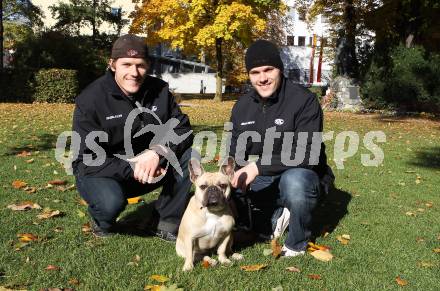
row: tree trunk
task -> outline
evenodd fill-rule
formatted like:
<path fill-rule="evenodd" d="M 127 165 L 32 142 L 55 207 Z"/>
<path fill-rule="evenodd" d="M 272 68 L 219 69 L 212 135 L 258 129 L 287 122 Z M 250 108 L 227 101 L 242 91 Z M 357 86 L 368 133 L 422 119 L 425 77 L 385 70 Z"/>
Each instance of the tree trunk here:
<path fill-rule="evenodd" d="M 3 71 L 3 54 L 4 56 L 3 49 L 3 1 L 4 0 L 0 1 L 0 75 Z"/>
<path fill-rule="evenodd" d="M 92 10 L 93 8 L 92 14 L 93 12 L 92 19 L 92 40 L 95 45 L 96 35 L 96 0 L 93 0 L 93 5 Z"/>
<path fill-rule="evenodd" d="M 214 99 L 216 101 L 223 101 L 222 96 L 222 87 L 223 71 L 223 67 L 222 46 L 222 39 L 218 38 L 216 40 L 216 58 L 217 64 L 216 85 L 216 91 Z"/>
<path fill-rule="evenodd" d="M 353 0 L 345 0 L 344 7 L 344 21 L 345 35 L 347 43 L 346 42 L 347 58 L 346 62 L 347 70 L 347 75 L 352 78 L 357 79 L 358 77 L 358 67 L 356 51 L 356 17 L 355 13 L 356 13 L 353 3 Z"/>

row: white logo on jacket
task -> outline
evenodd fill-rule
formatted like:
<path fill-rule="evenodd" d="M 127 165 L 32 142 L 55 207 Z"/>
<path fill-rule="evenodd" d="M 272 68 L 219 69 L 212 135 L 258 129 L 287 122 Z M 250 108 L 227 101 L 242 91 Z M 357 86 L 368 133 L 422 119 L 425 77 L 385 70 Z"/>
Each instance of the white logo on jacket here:
<path fill-rule="evenodd" d="M 122 118 L 122 114 L 118 114 L 118 115 L 107 116 L 106 119 L 107 120 L 109 120 L 117 118 Z"/>
<path fill-rule="evenodd" d="M 250 125 L 255 124 L 255 121 L 248 121 L 246 122 L 242 122 L 241 125 Z"/>
<path fill-rule="evenodd" d="M 158 107 L 156 106 L 152 106 L 151 109 L 153 112 L 157 111 Z"/>
<path fill-rule="evenodd" d="M 275 119 L 274 123 L 277 125 L 283 125 L 284 124 L 284 120 L 282 119 Z"/>

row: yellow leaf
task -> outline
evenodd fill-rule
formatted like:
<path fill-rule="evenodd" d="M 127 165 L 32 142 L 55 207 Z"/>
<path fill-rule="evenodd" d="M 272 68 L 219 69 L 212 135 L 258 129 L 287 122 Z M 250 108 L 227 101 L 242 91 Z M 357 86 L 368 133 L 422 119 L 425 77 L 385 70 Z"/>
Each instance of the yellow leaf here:
<path fill-rule="evenodd" d="M 48 219 L 52 217 L 62 216 L 61 215 L 63 214 L 58 210 L 52 210 L 48 208 L 45 208 L 42 213 L 38 215 L 37 216 L 38 219 Z"/>
<path fill-rule="evenodd" d="M 344 238 L 340 235 L 339 234 L 336 238 L 340 243 L 344 245 L 348 245 L 349 241 L 348 239 Z"/>
<path fill-rule="evenodd" d="M 254 265 L 248 265 L 240 266 L 240 269 L 246 271 L 259 271 L 264 269 L 269 265 L 265 264 L 256 264 Z"/>
<path fill-rule="evenodd" d="M 151 275 L 150 278 L 151 279 L 155 281 L 157 281 L 161 283 L 163 283 L 169 281 L 169 278 L 166 277 L 161 275 Z"/>
<path fill-rule="evenodd" d="M 38 237 L 35 235 L 31 233 L 20 233 L 22 234 L 18 234 L 17 236 L 20 242 L 30 242 L 38 240 Z"/>
<path fill-rule="evenodd" d="M 128 198 L 127 200 L 128 204 L 136 204 L 141 202 L 142 201 L 143 201 L 142 197 L 138 196 L 139 197 Z"/>
<path fill-rule="evenodd" d="M 397 284 L 400 286 L 406 286 L 408 283 L 408 281 L 401 278 L 400 277 L 399 275 L 397 278 L 396 276 L 396 280 L 395 278 Z"/>
<path fill-rule="evenodd" d="M 329 252 L 327 251 L 317 250 L 315 251 L 310 253 L 315 259 L 326 262 L 331 261 L 333 259 L 333 255 Z"/>
<path fill-rule="evenodd" d="M 145 290 L 160 291 L 162 286 L 163 285 L 147 285 L 144 287 L 144 291 Z"/>
<path fill-rule="evenodd" d="M 30 201 L 25 201 L 17 205 L 15 204 L 8 205 L 7 208 L 12 210 L 15 211 L 23 211 L 33 209 L 41 209 L 41 206 L 37 204 Z"/>
<path fill-rule="evenodd" d="M 433 252 L 436 253 L 440 253 L 440 248 L 437 248 L 433 249 Z"/>

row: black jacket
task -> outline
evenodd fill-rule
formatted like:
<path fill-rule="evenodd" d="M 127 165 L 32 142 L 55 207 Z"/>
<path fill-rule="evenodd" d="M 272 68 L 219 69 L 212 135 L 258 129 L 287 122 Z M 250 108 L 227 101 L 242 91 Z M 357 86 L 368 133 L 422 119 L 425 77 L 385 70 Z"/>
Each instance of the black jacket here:
<path fill-rule="evenodd" d="M 81 138 L 78 157 L 74 160 L 73 165 L 74 174 L 81 176 L 110 177 L 123 181 L 133 177 L 133 170 L 127 161 L 114 156 L 116 154 L 126 155 L 124 141 L 124 126 L 129 113 L 136 108 L 135 100 L 139 101 L 142 106 L 151 110 L 157 115 L 163 124 L 171 118 L 177 118 L 180 122 L 175 131 L 179 136 L 191 130 L 191 126 L 187 115 L 183 114 L 177 105 L 173 96 L 169 91 L 167 83 L 157 78 L 147 76 L 139 91 L 133 97 L 127 97 L 121 90 L 114 79 L 114 75 L 109 69 L 106 74 L 89 85 L 75 100 L 75 108 L 73 118 L 73 131 L 78 133 Z M 149 148 L 153 133 L 146 133 L 136 138 L 132 138 L 144 125 L 160 123 L 149 113 L 138 114 L 134 121 L 130 136 L 125 137 L 131 140 L 133 151 L 136 155 Z M 86 166 L 83 162 L 83 154 L 92 154 L 93 159 L 97 156 L 92 149 L 88 148 L 85 143 L 86 136 L 93 131 L 102 131 L 108 134 L 108 141 L 100 141 L 94 137 L 95 142 L 105 150 L 105 162 L 99 166 Z M 192 145 L 193 135 L 191 135 L 178 145 L 169 144 L 171 148 L 178 157 L 188 148 Z"/>
<path fill-rule="evenodd" d="M 245 160 L 253 161 L 249 156 L 256 156 L 256 163 L 259 171 L 259 175 L 266 176 L 277 175 L 290 168 L 297 167 L 312 169 L 321 177 L 325 174 L 326 164 L 325 146 L 318 141 L 317 146 L 321 145 L 318 165 L 310 165 L 309 161 L 310 157 L 313 132 L 322 132 L 323 128 L 323 113 L 317 98 L 303 86 L 295 84 L 286 78 L 282 77 L 281 85 L 275 93 L 264 101 L 254 89 L 247 94 L 239 98 L 232 110 L 231 121 L 233 124 L 231 144 L 229 155 L 234 156 L 238 154 L 245 157 Z M 285 165 L 282 161 L 283 140 L 286 132 L 294 133 L 291 144 L 291 150 L 283 155 L 284 159 L 287 155 L 293 161 L 295 157 L 295 153 L 299 132 L 308 132 L 308 137 L 305 152 L 305 157 L 300 164 L 293 165 Z M 273 144 L 273 149 L 267 163 L 262 161 L 264 141 L 265 134 L 267 129 L 272 128 L 280 133 L 280 137 L 275 138 Z M 248 138 L 246 145 L 245 152 L 238 153 L 237 145 L 237 141 L 241 133 L 255 131 L 262 137 L 260 142 Z M 284 151 L 289 148 L 285 147 Z"/>

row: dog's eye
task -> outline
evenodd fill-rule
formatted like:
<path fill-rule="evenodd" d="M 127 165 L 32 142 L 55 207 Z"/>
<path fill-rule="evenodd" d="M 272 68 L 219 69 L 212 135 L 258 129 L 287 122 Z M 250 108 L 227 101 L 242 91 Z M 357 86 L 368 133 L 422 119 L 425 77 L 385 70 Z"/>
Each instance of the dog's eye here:
<path fill-rule="evenodd" d="M 224 190 L 225 189 L 228 187 L 228 184 L 220 184 L 220 186 L 219 184 L 220 188 Z"/>
<path fill-rule="evenodd" d="M 209 186 L 205 185 L 201 185 L 198 187 L 202 190 L 204 190 Z"/>

